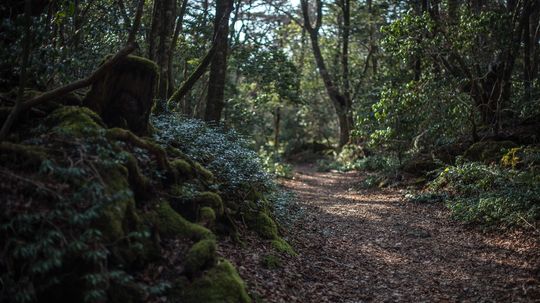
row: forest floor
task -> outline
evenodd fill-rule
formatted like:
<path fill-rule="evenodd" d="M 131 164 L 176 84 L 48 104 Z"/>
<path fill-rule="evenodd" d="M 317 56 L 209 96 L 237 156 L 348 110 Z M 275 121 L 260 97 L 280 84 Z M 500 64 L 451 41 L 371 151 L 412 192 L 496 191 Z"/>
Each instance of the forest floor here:
<path fill-rule="evenodd" d="M 284 228 L 285 237 L 294 247 L 299 256 L 293 257 L 281 256 L 281 266 L 271 269 L 261 265 L 262 260 L 273 252 L 270 245 L 253 235 L 247 236 L 246 245 L 241 247 L 229 241 L 221 244 L 220 253 L 234 261 L 257 302 L 489 302 L 540 302 L 540 236 L 537 231 L 499 231 L 487 232 L 463 225 L 450 219 L 449 214 L 442 204 L 418 204 L 405 201 L 401 192 L 395 189 L 375 189 L 363 190 L 353 189 L 367 176 L 359 172 L 316 172 L 312 165 L 297 166 L 294 179 L 281 182 L 285 187 L 295 192 L 298 200 L 297 210 L 302 216 Z"/>

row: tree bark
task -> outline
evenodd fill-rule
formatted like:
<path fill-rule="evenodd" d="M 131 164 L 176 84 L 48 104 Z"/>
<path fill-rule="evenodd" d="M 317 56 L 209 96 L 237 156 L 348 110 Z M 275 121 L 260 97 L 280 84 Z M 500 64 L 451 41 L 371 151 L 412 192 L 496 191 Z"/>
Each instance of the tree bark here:
<path fill-rule="evenodd" d="M 351 129 L 353 124 L 351 112 L 351 103 L 344 94 L 341 93 L 335 84 L 327 68 L 320 48 L 319 41 L 318 32 L 322 24 L 322 0 L 317 0 L 316 19 L 314 27 L 311 23 L 309 15 L 309 9 L 307 0 L 301 0 L 302 13 L 304 20 L 304 27 L 308 33 L 311 41 L 312 49 L 316 64 L 328 95 L 335 109 L 338 119 L 340 131 L 339 140 L 339 147 L 343 146 L 349 142 Z"/>
<path fill-rule="evenodd" d="M 214 121 L 218 122 L 221 118 L 221 114 L 224 106 L 224 92 L 227 67 L 228 45 L 228 36 L 229 20 L 233 4 L 233 0 L 216 0 L 216 12 L 214 24 L 214 34 L 216 42 L 216 52 L 212 59 L 210 70 L 208 92 L 206 102 L 206 107 L 204 116 L 204 120 L 209 121 Z"/>

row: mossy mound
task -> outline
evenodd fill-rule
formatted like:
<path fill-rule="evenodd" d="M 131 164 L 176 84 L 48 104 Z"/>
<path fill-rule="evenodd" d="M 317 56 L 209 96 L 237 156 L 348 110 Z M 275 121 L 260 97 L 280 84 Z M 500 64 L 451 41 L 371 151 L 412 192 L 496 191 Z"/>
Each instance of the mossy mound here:
<path fill-rule="evenodd" d="M 184 218 L 172 208 L 168 202 L 162 201 L 157 205 L 156 209 L 146 214 L 146 219 L 157 228 L 162 235 L 169 237 L 182 237 L 189 238 L 194 240 L 211 239 L 215 237 L 211 231 L 200 225 L 190 222 Z"/>
<path fill-rule="evenodd" d="M 502 156 L 510 149 L 516 147 L 515 143 L 511 141 L 481 141 L 474 144 L 467 149 L 464 154 L 464 157 L 472 161 L 477 161 L 487 163 L 498 163 Z"/>
<path fill-rule="evenodd" d="M 75 137 L 80 137 L 95 136 L 99 134 L 99 132 L 104 130 L 104 125 L 99 116 L 94 112 L 88 108 L 75 106 L 65 106 L 54 111 L 45 119 L 45 124 L 51 127 L 50 132 L 61 135 L 65 135 Z"/>
<path fill-rule="evenodd" d="M 206 226 L 213 226 L 214 223 L 216 219 L 216 215 L 213 209 L 209 207 L 202 207 L 199 211 L 198 221 L 201 225 Z"/>
<path fill-rule="evenodd" d="M 203 270 L 210 268 L 215 265 L 217 261 L 216 248 L 216 244 L 215 240 L 211 239 L 206 239 L 198 242 L 192 246 L 187 255 L 185 261 L 185 268 L 186 272 L 190 274 L 194 274 Z"/>
<path fill-rule="evenodd" d="M 262 211 L 255 214 L 252 218 L 248 218 L 249 224 L 252 229 L 260 236 L 266 239 L 270 240 L 279 238 L 277 227 L 276 223 L 270 218 L 266 212 Z"/>
<path fill-rule="evenodd" d="M 251 300 L 246 291 L 245 285 L 240 277 L 231 263 L 225 260 L 220 260 L 216 266 L 205 272 L 203 276 L 194 280 L 192 283 L 186 282 L 182 283 L 172 290 L 173 296 L 177 302 L 194 303 L 198 303 L 202 302 L 209 303 L 249 303 Z"/>
<path fill-rule="evenodd" d="M 201 207 L 209 207 L 213 209 L 214 211 L 218 216 L 223 214 L 224 213 L 224 209 L 223 202 L 221 198 L 217 193 L 211 192 L 203 192 L 196 195 L 193 199 L 196 204 Z"/>

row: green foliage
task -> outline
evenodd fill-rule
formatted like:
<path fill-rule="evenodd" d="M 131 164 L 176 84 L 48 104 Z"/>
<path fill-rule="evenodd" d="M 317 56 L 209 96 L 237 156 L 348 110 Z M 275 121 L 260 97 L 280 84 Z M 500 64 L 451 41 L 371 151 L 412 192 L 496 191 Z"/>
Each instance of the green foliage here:
<path fill-rule="evenodd" d="M 282 158 L 279 153 L 274 150 L 270 147 L 261 147 L 258 154 L 261 159 L 262 164 L 265 170 L 269 173 L 277 177 L 288 178 L 292 178 L 293 172 L 292 166 L 286 163 L 284 163 Z"/>
<path fill-rule="evenodd" d="M 199 120 L 183 118 L 174 114 L 168 113 L 152 117 L 152 122 L 157 131 L 155 135 L 156 140 L 162 144 L 175 146 L 191 158 L 202 163 L 212 171 L 218 182 L 218 188 L 225 199 L 240 202 L 253 190 L 266 194 L 276 188 L 271 176 L 264 170 L 257 153 L 250 149 L 247 141 L 233 130 L 228 130 L 218 127 L 212 127 Z"/>
<path fill-rule="evenodd" d="M 199 302 L 216 303 L 249 303 L 251 300 L 247 293 L 243 282 L 231 263 L 225 260 L 219 260 L 217 265 L 204 273 L 202 277 L 195 279 L 189 287 L 184 287 L 187 285 L 178 285 L 177 289 L 173 289 L 173 296 L 177 298 L 178 302 L 195 303 Z"/>
<path fill-rule="evenodd" d="M 431 189 L 437 193 L 450 195 L 446 203 L 455 218 L 467 222 L 488 225 L 521 225 L 525 226 L 540 218 L 540 176 L 536 173 L 529 171 L 520 171 L 502 168 L 498 166 L 489 166 L 475 162 L 470 162 L 447 167 L 430 185 Z"/>
<path fill-rule="evenodd" d="M 143 229 L 124 230 L 123 225 L 137 223 L 130 210 L 134 203 L 133 194 L 128 185 L 127 176 L 119 163 L 123 163 L 126 155 L 116 150 L 102 135 L 104 131 L 101 121 L 91 112 L 78 108 L 64 108 L 52 113 L 47 120 L 45 134 L 27 141 L 29 151 L 34 146 L 41 146 L 47 154 L 36 167 L 30 170 L 1 157 L 2 171 L 6 172 L 10 169 L 25 174 L 24 178 L 14 173 L 11 178 L 1 185 L 5 200 L 1 207 L 0 235 L 4 257 L 0 263 L 2 270 L 1 278 L 5 292 L 2 296 L 13 302 L 29 302 L 59 295 L 54 290 L 57 285 L 63 285 L 74 289 L 63 296 L 82 302 L 95 302 L 105 300 L 111 284 L 123 287 L 134 283 L 132 276 L 109 263 L 117 263 L 126 256 L 120 251 L 126 249 L 137 252 L 150 235 Z M 141 292 L 147 291 L 144 285 L 137 285 Z M 73 262 L 80 264 L 76 269 L 71 266 Z M 70 275 L 66 275 L 66 270 L 75 271 Z"/>
<path fill-rule="evenodd" d="M 211 239 L 206 239 L 198 242 L 193 245 L 188 252 L 185 259 L 185 270 L 189 273 L 193 274 L 208 268 L 211 268 L 217 261 L 216 249 L 216 245 L 215 240 Z"/>

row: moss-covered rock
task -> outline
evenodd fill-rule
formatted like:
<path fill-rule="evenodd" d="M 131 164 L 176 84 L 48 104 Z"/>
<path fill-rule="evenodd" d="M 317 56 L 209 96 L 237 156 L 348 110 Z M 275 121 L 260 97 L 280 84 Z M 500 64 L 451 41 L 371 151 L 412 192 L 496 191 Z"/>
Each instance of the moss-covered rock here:
<path fill-rule="evenodd" d="M 198 176 L 203 178 L 206 181 L 210 181 L 214 180 L 214 176 L 212 172 L 204 167 L 199 163 L 197 162 L 193 162 L 193 168 Z"/>
<path fill-rule="evenodd" d="M 196 240 L 208 239 L 212 239 L 215 237 L 211 231 L 204 227 L 194 223 L 190 222 L 184 218 L 172 208 L 168 202 L 163 201 L 158 204 L 155 210 L 150 212 L 145 215 L 146 220 L 155 226 L 161 234 L 167 237 L 185 237 Z"/>
<path fill-rule="evenodd" d="M 185 264 L 185 269 L 187 273 L 191 275 L 214 266 L 217 261 L 216 248 L 216 244 L 215 240 L 211 239 L 204 239 L 194 244 L 190 249 L 187 254 Z"/>
<path fill-rule="evenodd" d="M 180 284 L 172 291 L 172 295 L 176 300 L 176 302 L 193 303 L 198 303 L 202 302 L 209 303 L 248 303 L 252 301 L 246 291 L 244 283 L 231 263 L 225 260 L 220 260 L 218 264 L 206 272 L 202 277 L 195 279 L 192 283 L 186 282 Z"/>
<path fill-rule="evenodd" d="M 215 212 L 218 216 L 222 215 L 224 211 L 224 209 L 223 202 L 221 198 L 217 193 L 211 192 L 203 192 L 196 195 L 193 199 L 193 200 L 198 206 L 203 207 L 211 207 Z"/>
<path fill-rule="evenodd" d="M 65 135 L 77 137 L 96 136 L 105 126 L 98 115 L 88 108 L 75 106 L 63 106 L 51 113 L 45 120 L 45 124 L 52 127 L 51 132 L 62 135 Z"/>
<path fill-rule="evenodd" d="M 270 218 L 266 212 L 262 211 L 256 214 L 251 218 L 248 217 L 248 223 L 253 230 L 260 236 L 263 238 L 272 240 L 274 239 L 278 239 L 279 237 L 276 223 Z"/>
<path fill-rule="evenodd" d="M 467 149 L 464 154 L 464 158 L 474 161 L 478 161 L 486 163 L 500 162 L 499 161 L 509 148 L 510 149 L 516 147 L 515 143 L 511 141 L 481 141 L 474 144 Z"/>
<path fill-rule="evenodd" d="M 216 219 L 216 215 L 214 211 L 211 207 L 203 207 L 199 210 L 198 223 L 204 226 L 209 227 L 213 226 Z"/>

